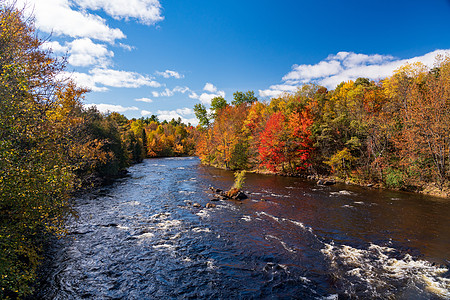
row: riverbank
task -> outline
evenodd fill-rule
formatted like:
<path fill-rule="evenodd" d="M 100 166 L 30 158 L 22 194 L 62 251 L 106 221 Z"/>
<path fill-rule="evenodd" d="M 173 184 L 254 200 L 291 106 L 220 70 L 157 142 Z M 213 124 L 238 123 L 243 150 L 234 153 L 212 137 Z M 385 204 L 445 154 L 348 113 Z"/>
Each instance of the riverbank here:
<path fill-rule="evenodd" d="M 450 198 L 450 187 L 446 187 L 440 188 L 437 183 L 422 183 L 416 186 L 412 186 L 408 189 L 397 189 L 388 187 L 381 183 L 371 182 L 358 182 L 347 179 L 345 180 L 336 176 L 325 175 L 311 174 L 286 174 L 275 172 L 266 169 L 254 168 L 256 169 L 246 170 L 248 173 L 252 173 L 264 175 L 284 176 L 289 177 L 298 177 L 313 181 L 332 182 L 350 185 L 365 187 L 375 189 L 391 190 L 396 191 L 416 193 L 435 197 Z M 206 165 L 203 161 L 202 164 L 221 169 L 225 169 L 217 165 L 207 164 Z"/>

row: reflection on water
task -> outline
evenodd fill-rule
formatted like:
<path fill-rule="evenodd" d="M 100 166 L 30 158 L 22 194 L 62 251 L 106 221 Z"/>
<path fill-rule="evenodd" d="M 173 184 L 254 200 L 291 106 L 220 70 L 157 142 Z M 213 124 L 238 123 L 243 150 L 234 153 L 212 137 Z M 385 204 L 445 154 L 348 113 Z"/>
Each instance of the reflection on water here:
<path fill-rule="evenodd" d="M 450 204 L 444 200 L 420 195 L 374 190 L 342 185 L 322 187 L 312 182 L 294 178 L 248 174 L 245 187 L 250 198 L 243 201 L 218 201 L 215 208 L 206 209 L 205 204 L 212 198 L 208 186 L 227 189 L 233 184 L 233 173 L 199 165 L 197 158 L 148 159 L 130 169 L 130 176 L 109 187 L 74 201 L 81 218 L 68 226 L 70 234 L 51 249 L 52 260 L 46 271 L 48 275 L 42 284 L 38 297 L 46 299 L 136 299 L 199 298 L 276 298 L 327 299 L 348 298 L 444 299 L 450 297 L 450 277 L 448 267 L 450 236 Z M 202 204 L 198 209 L 193 203 Z"/>

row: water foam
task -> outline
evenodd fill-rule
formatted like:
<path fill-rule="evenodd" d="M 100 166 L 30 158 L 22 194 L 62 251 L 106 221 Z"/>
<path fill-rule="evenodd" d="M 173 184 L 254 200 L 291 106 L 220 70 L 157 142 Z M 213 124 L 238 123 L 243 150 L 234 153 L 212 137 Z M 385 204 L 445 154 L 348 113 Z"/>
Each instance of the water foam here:
<path fill-rule="evenodd" d="M 337 246 L 325 243 L 325 247 L 321 251 L 329 260 L 335 276 L 340 279 L 344 293 L 351 297 L 361 297 L 359 293 L 364 290 L 364 297 L 394 297 L 398 296 L 398 287 L 401 286 L 406 288 L 412 286 L 417 289 L 422 290 L 444 299 L 450 298 L 450 278 L 443 277 L 443 274 L 449 272 L 448 268 L 437 266 L 433 266 L 430 262 L 413 258 L 410 254 L 402 255 L 392 248 L 380 246 L 372 244 L 366 249 L 358 249 L 347 245 Z"/>
<path fill-rule="evenodd" d="M 200 210 L 200 211 L 196 213 L 196 215 L 202 218 L 209 218 L 210 216 L 210 214 L 208 210 L 207 209 L 204 209 Z"/>
<path fill-rule="evenodd" d="M 156 250 L 163 251 L 168 251 L 172 252 L 177 248 L 173 245 L 167 244 L 162 244 L 158 245 L 155 245 L 151 246 Z"/>
<path fill-rule="evenodd" d="M 274 220 L 279 223 L 280 222 L 280 218 L 274 216 L 265 212 L 258 212 L 256 213 L 258 216 L 262 216 L 263 215 L 268 217 Z"/>
<path fill-rule="evenodd" d="M 144 233 L 140 235 L 135 236 L 136 238 L 141 239 L 149 239 L 154 237 L 154 234 L 149 232 L 145 232 L 147 233 Z"/>
<path fill-rule="evenodd" d="M 182 223 L 180 220 L 165 220 L 165 221 L 158 223 L 157 226 L 161 229 L 170 229 L 174 227 L 180 227 Z"/>
<path fill-rule="evenodd" d="M 130 228 L 126 226 L 118 225 L 117 228 L 123 230 L 129 230 Z"/>
<path fill-rule="evenodd" d="M 280 243 L 286 251 L 293 253 L 297 252 L 296 250 L 291 248 L 281 239 L 275 236 L 271 235 L 266 235 L 265 238 L 267 240 L 269 239 L 267 238 L 274 239 L 280 242 Z"/>
<path fill-rule="evenodd" d="M 210 271 L 218 268 L 216 266 L 214 263 L 214 260 L 212 259 L 208 259 L 206 262 L 207 270 L 211 270 Z"/>
<path fill-rule="evenodd" d="M 302 223 L 298 221 L 293 220 L 286 218 L 282 218 L 276 217 L 272 215 L 265 212 L 257 212 L 256 214 L 259 216 L 266 216 L 274 220 L 279 223 L 284 222 L 288 222 L 297 226 L 312 233 L 313 231 L 311 227 L 307 226 L 306 226 Z"/>
<path fill-rule="evenodd" d="M 245 221 L 247 222 L 249 222 L 253 219 L 248 215 L 245 215 L 240 219 Z"/>
<path fill-rule="evenodd" d="M 182 190 L 177 192 L 184 195 L 190 195 L 196 193 L 192 191 L 184 191 Z"/>
<path fill-rule="evenodd" d="M 204 228 L 196 227 L 191 230 L 198 233 L 201 232 L 211 232 L 209 228 Z"/>

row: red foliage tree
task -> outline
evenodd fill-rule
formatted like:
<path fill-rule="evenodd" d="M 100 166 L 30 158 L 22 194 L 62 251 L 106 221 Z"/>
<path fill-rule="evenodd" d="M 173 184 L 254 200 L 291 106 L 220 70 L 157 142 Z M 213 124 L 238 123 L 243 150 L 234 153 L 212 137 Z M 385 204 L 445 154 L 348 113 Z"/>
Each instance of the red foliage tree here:
<path fill-rule="evenodd" d="M 274 172 L 277 172 L 279 168 L 286 160 L 284 153 L 285 142 L 283 138 L 284 132 L 284 128 L 285 116 L 280 112 L 272 114 L 272 115 L 267 122 L 265 130 L 260 134 L 259 158 L 261 165 Z"/>
<path fill-rule="evenodd" d="M 310 127 L 313 123 L 313 120 L 307 110 L 291 114 L 287 123 L 287 129 L 289 133 L 288 138 L 288 144 L 291 146 L 286 149 L 287 160 L 292 172 L 304 170 L 311 165 L 309 161 L 313 150 L 311 138 L 311 132 Z"/>
<path fill-rule="evenodd" d="M 310 166 L 309 160 L 313 149 L 312 147 L 310 127 L 313 123 L 312 119 L 307 111 L 303 110 L 304 111 L 291 113 L 287 119 L 282 112 L 277 112 L 272 115 L 267 122 L 265 130 L 260 134 L 259 157 L 261 165 L 274 172 L 288 172 L 293 173 L 304 170 Z"/>

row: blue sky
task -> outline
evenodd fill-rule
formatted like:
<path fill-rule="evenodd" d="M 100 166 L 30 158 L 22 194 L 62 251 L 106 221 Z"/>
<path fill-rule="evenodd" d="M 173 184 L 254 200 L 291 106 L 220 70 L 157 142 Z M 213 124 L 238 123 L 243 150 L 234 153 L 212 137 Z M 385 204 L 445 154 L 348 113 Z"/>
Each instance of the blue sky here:
<path fill-rule="evenodd" d="M 220 95 L 231 102 L 234 91 L 253 90 L 260 99 L 267 100 L 284 92 L 294 92 L 297 87 L 309 82 L 320 84 L 332 89 L 342 81 L 364 77 L 376 80 L 388 76 L 403 63 L 419 61 L 431 66 L 437 53 L 450 54 L 450 0 L 418 1 L 414 0 L 342 1 L 331 0 L 301 1 L 256 1 L 97 0 L 17 0 L 16 5 L 35 15 L 36 25 L 43 37 L 52 36 L 45 46 L 58 55 L 66 55 L 68 59 L 67 71 L 63 76 L 69 76 L 79 84 L 91 89 L 84 102 L 87 106 L 95 104 L 102 111 L 119 111 L 129 118 L 156 115 L 162 120 L 180 117 L 186 122 L 197 124 L 192 108 L 198 103 L 208 104 L 212 97 Z"/>

